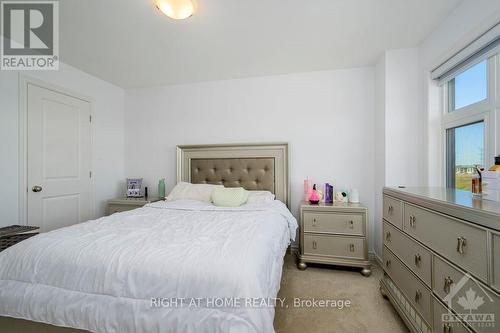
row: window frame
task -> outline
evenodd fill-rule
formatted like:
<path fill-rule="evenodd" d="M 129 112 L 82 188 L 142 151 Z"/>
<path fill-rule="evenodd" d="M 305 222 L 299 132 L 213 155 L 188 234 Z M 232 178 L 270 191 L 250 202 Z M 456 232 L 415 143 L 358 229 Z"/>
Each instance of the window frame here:
<path fill-rule="evenodd" d="M 444 83 L 441 90 L 442 112 L 442 120 L 441 124 L 443 155 L 443 161 L 442 174 L 443 186 L 447 187 L 455 182 L 450 179 L 455 174 L 450 171 L 450 164 L 451 160 L 449 151 L 451 144 L 448 139 L 449 133 L 447 130 L 480 122 L 484 122 L 484 158 L 483 165 L 493 160 L 495 151 L 495 111 L 497 102 L 496 99 L 497 80 L 500 57 L 498 53 L 486 59 L 487 63 L 487 94 L 486 99 L 480 101 L 449 112 L 449 105 L 455 101 L 449 96 L 450 90 L 449 86 L 452 79 L 480 62 L 478 61 L 470 64 L 461 71 Z"/>

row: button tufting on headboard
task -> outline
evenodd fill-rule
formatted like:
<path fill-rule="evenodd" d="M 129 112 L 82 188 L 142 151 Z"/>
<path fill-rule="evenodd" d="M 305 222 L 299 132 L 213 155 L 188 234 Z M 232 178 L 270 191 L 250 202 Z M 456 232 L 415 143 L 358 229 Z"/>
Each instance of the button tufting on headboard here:
<path fill-rule="evenodd" d="M 191 183 L 198 183 L 222 184 L 228 187 L 242 187 L 248 190 L 266 190 L 275 193 L 275 162 L 274 158 L 232 158 L 210 159 L 193 159 L 191 161 Z"/>

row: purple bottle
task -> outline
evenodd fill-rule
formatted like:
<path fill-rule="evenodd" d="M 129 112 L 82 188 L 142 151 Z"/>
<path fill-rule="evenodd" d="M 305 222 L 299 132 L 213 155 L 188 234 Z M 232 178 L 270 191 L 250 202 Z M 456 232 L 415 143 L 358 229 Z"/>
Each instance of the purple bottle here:
<path fill-rule="evenodd" d="M 333 203 L 333 186 L 332 186 L 328 183 L 326 183 L 325 186 L 325 203 Z"/>

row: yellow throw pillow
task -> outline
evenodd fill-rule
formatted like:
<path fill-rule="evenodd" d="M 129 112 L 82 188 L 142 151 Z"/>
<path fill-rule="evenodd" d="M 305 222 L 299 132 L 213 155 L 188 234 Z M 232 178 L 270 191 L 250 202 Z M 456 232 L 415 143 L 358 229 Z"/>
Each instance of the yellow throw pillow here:
<path fill-rule="evenodd" d="M 248 196 L 249 195 L 248 191 L 240 187 L 236 188 L 232 188 L 218 187 L 213 190 L 212 195 L 212 201 L 215 206 L 230 207 L 237 207 L 247 202 Z"/>

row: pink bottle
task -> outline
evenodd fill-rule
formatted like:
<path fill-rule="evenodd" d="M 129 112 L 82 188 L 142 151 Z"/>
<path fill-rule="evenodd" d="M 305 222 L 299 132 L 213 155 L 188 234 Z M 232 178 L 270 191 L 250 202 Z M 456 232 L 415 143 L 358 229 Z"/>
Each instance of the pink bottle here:
<path fill-rule="evenodd" d="M 312 191 L 309 197 L 309 202 L 312 204 L 318 204 L 320 202 L 320 198 L 316 189 L 316 184 L 314 184 L 313 187 Z"/>
<path fill-rule="evenodd" d="M 309 196 L 310 196 L 312 191 L 311 180 L 310 181 L 307 177 L 304 181 L 304 200 L 309 200 Z"/>

